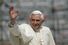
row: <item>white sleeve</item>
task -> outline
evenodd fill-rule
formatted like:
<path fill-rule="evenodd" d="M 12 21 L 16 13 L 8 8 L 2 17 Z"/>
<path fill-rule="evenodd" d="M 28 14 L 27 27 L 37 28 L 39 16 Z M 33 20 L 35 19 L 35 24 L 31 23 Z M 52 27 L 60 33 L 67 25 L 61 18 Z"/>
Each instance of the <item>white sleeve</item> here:
<path fill-rule="evenodd" d="M 19 25 L 19 29 L 21 33 L 21 37 L 19 37 L 23 40 L 21 41 L 25 43 L 23 44 L 30 42 L 32 38 L 32 35 L 27 33 L 26 31 L 30 32 L 27 30 L 25 30 L 25 27 L 28 27 L 26 26 L 21 25 L 20 27 Z"/>
<path fill-rule="evenodd" d="M 49 31 L 49 45 L 55 45 L 55 40 L 54 42 L 53 36 L 51 31 Z"/>
<path fill-rule="evenodd" d="M 8 27 L 9 32 L 13 35 L 16 36 L 20 36 L 20 33 L 18 29 L 18 25 L 15 25 L 11 27 Z"/>
<path fill-rule="evenodd" d="M 9 31 L 12 35 L 17 36 L 22 39 L 22 41 L 24 44 L 29 42 L 30 40 L 31 42 L 32 36 L 32 35 L 27 33 L 27 32 L 31 33 L 28 31 L 26 32 L 23 25 L 14 25 L 13 27 L 9 27 Z M 25 27 L 26 27 L 26 26 L 25 25 Z"/>

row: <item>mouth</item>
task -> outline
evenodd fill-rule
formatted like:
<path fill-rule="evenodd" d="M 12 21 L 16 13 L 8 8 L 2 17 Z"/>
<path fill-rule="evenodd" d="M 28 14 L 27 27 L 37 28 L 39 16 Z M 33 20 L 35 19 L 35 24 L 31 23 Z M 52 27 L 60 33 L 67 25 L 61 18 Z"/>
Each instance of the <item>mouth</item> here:
<path fill-rule="evenodd" d="M 40 26 L 34 26 L 32 27 L 35 32 L 39 32 Z"/>
<path fill-rule="evenodd" d="M 33 25 L 33 28 L 37 29 L 41 26 L 38 25 Z"/>

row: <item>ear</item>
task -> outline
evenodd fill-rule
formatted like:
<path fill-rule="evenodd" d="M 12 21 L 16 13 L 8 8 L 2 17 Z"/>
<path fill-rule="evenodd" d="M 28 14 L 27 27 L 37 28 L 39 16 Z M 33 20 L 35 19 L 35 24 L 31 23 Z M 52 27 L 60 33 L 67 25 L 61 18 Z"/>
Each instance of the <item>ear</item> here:
<path fill-rule="evenodd" d="M 43 23 L 47 18 L 47 15 L 44 15 Z"/>
<path fill-rule="evenodd" d="M 28 17 L 27 15 L 27 20 L 31 20 L 31 15 L 29 15 Z"/>
<path fill-rule="evenodd" d="M 47 15 L 45 13 L 44 17 L 44 21 L 47 19 Z"/>
<path fill-rule="evenodd" d="M 31 19 L 29 18 L 31 18 L 29 14 L 26 18 L 26 22 L 29 23 Z"/>

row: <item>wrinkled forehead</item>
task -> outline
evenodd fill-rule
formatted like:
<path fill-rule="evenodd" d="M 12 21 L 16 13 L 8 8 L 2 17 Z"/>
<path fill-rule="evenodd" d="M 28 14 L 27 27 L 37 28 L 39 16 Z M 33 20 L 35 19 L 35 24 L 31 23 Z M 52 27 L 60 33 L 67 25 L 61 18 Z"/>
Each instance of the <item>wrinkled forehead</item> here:
<path fill-rule="evenodd" d="M 31 18 L 41 18 L 41 15 L 37 14 L 33 14 L 32 13 Z"/>
<path fill-rule="evenodd" d="M 30 16 L 30 19 L 42 20 L 44 19 L 43 15 L 34 14 Z"/>

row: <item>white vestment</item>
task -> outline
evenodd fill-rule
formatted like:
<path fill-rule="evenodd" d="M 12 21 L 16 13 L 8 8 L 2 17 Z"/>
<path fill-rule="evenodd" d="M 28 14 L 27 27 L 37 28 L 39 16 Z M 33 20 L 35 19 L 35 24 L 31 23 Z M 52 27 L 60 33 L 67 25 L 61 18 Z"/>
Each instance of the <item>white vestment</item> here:
<path fill-rule="evenodd" d="M 39 32 L 35 32 L 30 25 L 26 24 L 20 24 L 22 25 L 18 25 L 16 28 L 16 26 L 11 28 L 9 28 L 10 36 L 10 40 L 12 44 L 13 45 L 55 45 L 53 37 L 51 32 L 49 28 L 44 26 L 41 26 L 40 31 Z"/>

